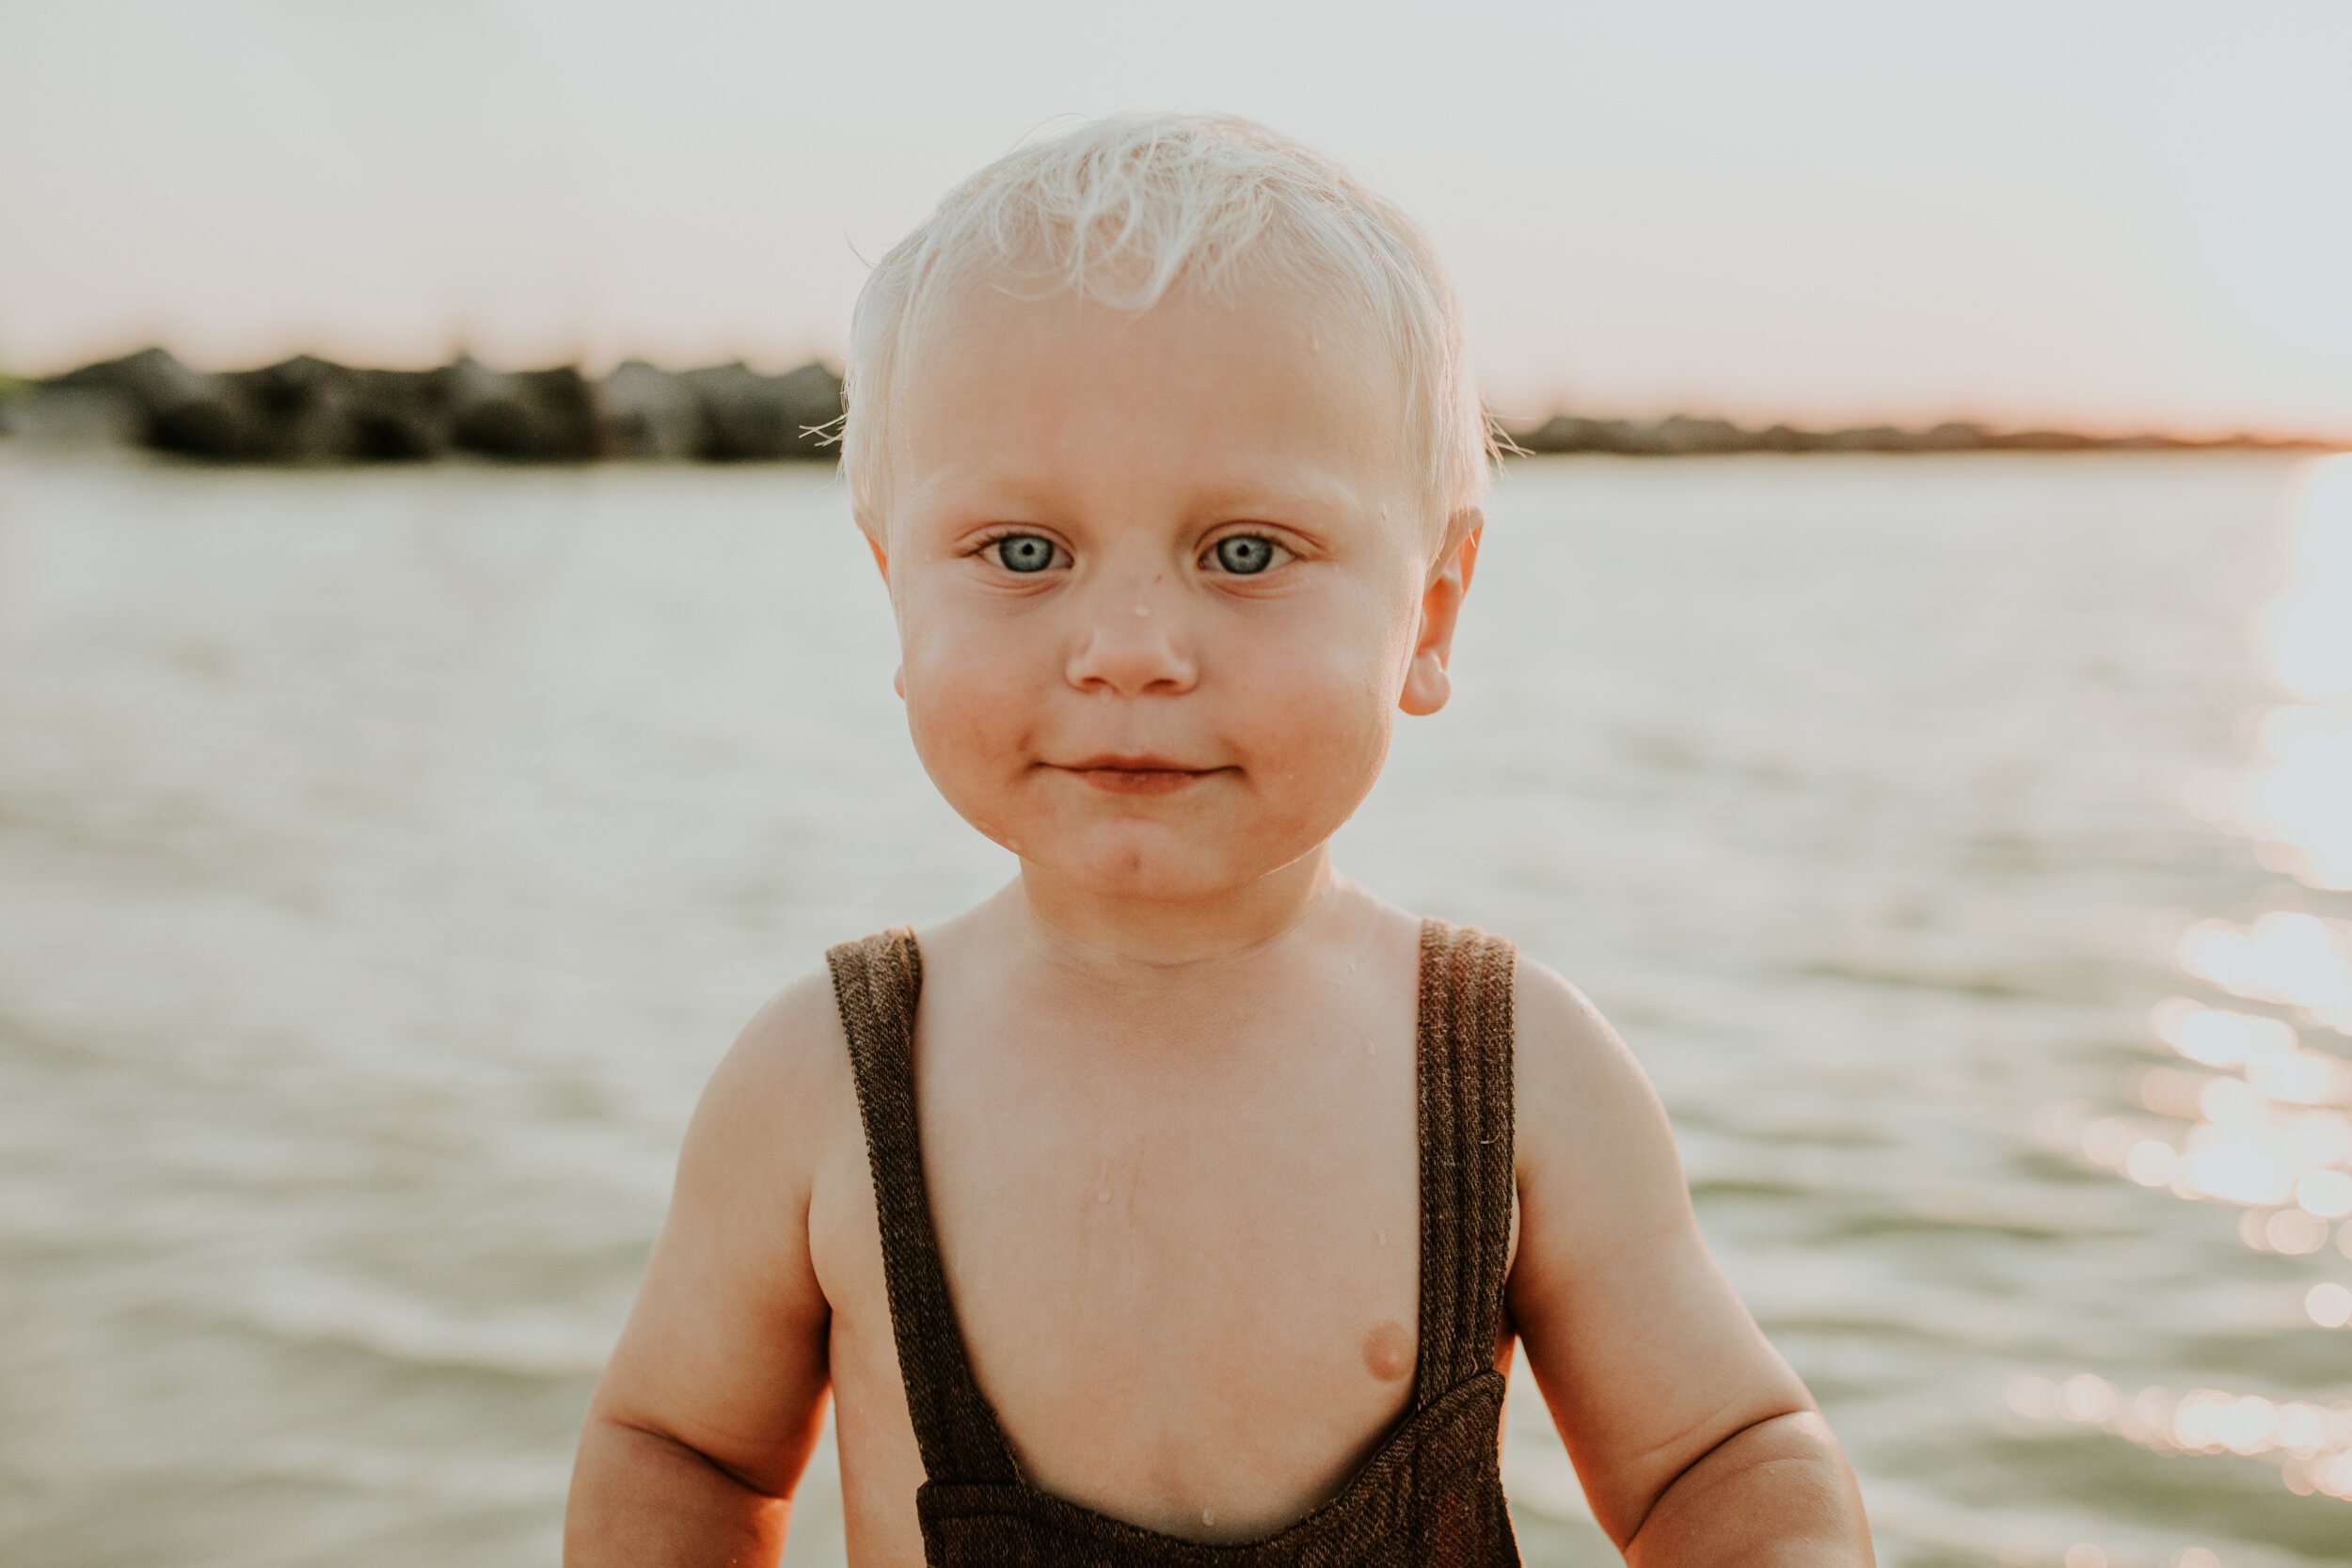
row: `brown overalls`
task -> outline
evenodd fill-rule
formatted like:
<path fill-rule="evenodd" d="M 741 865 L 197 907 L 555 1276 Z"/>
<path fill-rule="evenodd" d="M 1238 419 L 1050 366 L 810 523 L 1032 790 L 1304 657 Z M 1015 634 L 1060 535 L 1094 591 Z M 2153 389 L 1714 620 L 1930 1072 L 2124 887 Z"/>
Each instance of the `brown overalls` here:
<path fill-rule="evenodd" d="M 833 948 L 826 954 L 850 1046 L 874 1180 L 890 1310 L 913 1423 L 928 1479 L 914 1497 L 930 1568 L 1504 1568 L 1519 1562 L 1501 1485 L 1498 1445 L 1505 1380 L 1493 1367 L 1502 1300 L 1512 1192 L 1512 943 L 1475 929 L 1430 918 L 1422 924 L 1417 1040 L 1420 1194 L 1419 1354 L 1412 1405 L 1335 1497 L 1277 1533 L 1245 1543 L 1198 1543 L 1118 1520 L 1029 1486 L 972 1374 L 947 1290 L 924 1185 L 914 1091 L 914 1018 L 921 980 L 919 946 L 902 927 Z"/>

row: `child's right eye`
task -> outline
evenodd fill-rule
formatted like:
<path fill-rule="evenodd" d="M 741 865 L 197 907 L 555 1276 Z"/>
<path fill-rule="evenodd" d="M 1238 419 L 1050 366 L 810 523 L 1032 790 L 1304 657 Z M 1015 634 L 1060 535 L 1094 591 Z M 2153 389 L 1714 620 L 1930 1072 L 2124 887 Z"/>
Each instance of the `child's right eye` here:
<path fill-rule="evenodd" d="M 999 564 L 1011 572 L 1026 574 L 1043 571 L 1052 565 L 1055 555 L 1055 546 L 1052 541 L 1042 536 L 1025 534 L 1009 534 L 990 542 L 986 548 L 994 553 Z"/>

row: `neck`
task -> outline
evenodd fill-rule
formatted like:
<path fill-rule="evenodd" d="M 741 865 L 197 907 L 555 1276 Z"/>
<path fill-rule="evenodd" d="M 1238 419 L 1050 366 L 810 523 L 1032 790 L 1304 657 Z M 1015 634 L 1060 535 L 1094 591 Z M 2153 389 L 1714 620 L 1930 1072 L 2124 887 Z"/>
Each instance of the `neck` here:
<path fill-rule="evenodd" d="M 1183 982 L 1226 969 L 1338 918 L 1350 886 L 1329 864 L 1327 844 L 1303 858 L 1243 887 L 1188 898 L 1153 899 L 1103 895 L 1057 880 L 1025 860 L 1020 878 L 998 895 L 1009 917 L 1037 949 L 1059 964 L 1105 979 Z"/>

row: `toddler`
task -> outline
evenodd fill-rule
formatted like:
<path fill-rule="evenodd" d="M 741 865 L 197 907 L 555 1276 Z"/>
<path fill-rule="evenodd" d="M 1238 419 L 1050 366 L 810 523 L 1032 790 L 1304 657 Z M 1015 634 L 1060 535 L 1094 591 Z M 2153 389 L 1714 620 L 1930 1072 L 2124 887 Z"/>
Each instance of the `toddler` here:
<path fill-rule="evenodd" d="M 670 1212 L 585 1426 L 565 1525 L 569 1565 L 772 1564 L 829 1396 L 834 1410 L 849 1559 L 855 1568 L 1175 1564 L 1255 1568 L 1516 1564 L 1497 1457 L 1506 1371 L 1522 1347 L 1599 1525 L 1635 1565 L 1869 1564 L 1870 1549 L 1853 1478 L 1804 1386 L 1766 1341 L 1702 1244 L 1663 1111 L 1629 1053 L 1569 984 L 1490 933 L 1405 912 L 1336 871 L 1328 841 L 1375 784 L 1397 713 L 1433 714 L 1449 699 L 1449 645 L 1476 563 L 1493 445 L 1462 356 L 1456 303 L 1422 230 L 1325 158 L 1238 118 L 1114 117 L 1016 151 L 971 177 L 877 266 L 854 315 L 842 451 L 854 513 L 889 592 L 902 656 L 896 682 L 923 766 L 957 812 L 1020 860 L 1018 878 L 965 914 L 843 942 L 756 1015 L 717 1069 L 688 1129 Z"/>

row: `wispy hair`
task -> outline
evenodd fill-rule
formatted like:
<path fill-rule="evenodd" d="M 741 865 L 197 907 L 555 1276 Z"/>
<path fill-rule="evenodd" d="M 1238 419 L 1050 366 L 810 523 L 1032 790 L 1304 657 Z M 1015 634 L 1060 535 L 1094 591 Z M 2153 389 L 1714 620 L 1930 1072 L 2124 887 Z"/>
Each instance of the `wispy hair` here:
<path fill-rule="evenodd" d="M 1410 217 L 1327 156 L 1239 116 L 1167 113 L 1111 115 L 1020 147 L 967 178 L 875 265 L 855 304 L 847 362 L 840 447 L 858 523 L 879 538 L 886 503 L 883 456 L 893 379 L 924 310 L 954 286 L 978 276 L 1029 297 L 1072 290 L 1116 309 L 1144 312 L 1180 285 L 1213 290 L 1245 277 L 1271 279 L 1367 323 L 1393 352 L 1402 382 L 1403 440 L 1437 523 L 1483 499 L 1498 446 L 1464 359 L 1459 303 L 1425 233 Z"/>

